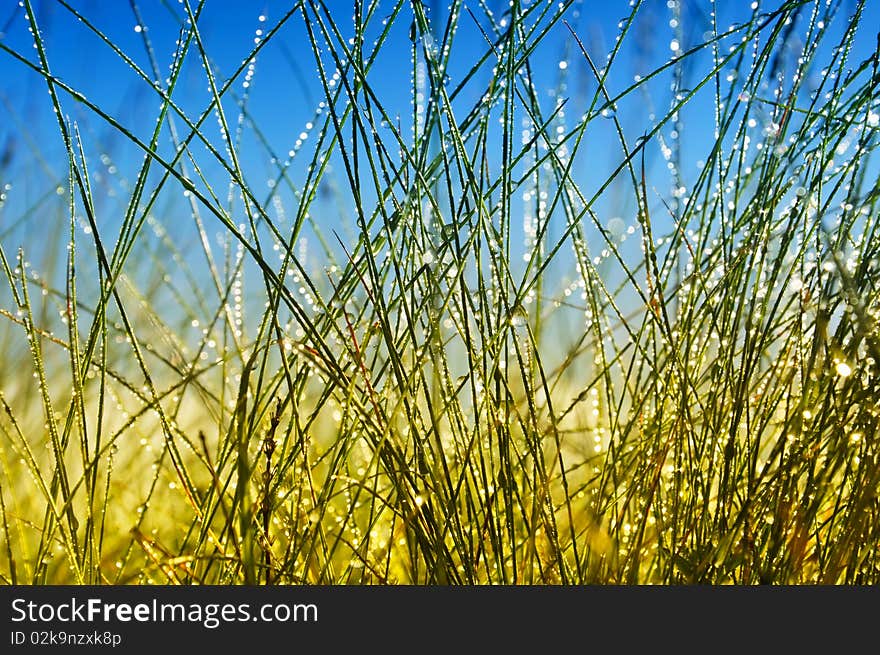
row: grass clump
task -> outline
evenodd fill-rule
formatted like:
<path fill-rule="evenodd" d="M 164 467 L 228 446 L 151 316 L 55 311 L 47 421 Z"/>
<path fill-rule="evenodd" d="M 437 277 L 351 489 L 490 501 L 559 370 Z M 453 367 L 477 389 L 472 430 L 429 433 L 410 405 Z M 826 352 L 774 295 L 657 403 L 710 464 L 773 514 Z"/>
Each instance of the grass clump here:
<path fill-rule="evenodd" d="M 46 182 L 35 203 L 3 195 L 0 254 L 5 286 L 0 307 L 0 503 L 3 581 L 14 583 L 527 583 L 877 583 L 880 579 L 880 460 L 878 456 L 878 125 L 878 52 L 866 2 L 757 1 L 730 25 L 714 2 L 631 2 L 606 46 L 579 3 L 518 2 L 496 13 L 487 3 L 454 0 L 442 11 L 419 2 L 356 2 L 352 16 L 317 0 L 296 1 L 275 15 L 253 16 L 256 35 L 241 59 L 228 62 L 210 30 L 211 2 L 131 6 L 137 39 L 120 36 L 64 0 L 54 1 L 53 26 L 92 40 L 140 93 L 137 113 L 127 117 L 54 70 L 59 53 L 41 26 L 42 7 L 25 0 L 10 19 L 0 46 L 8 63 L 40 86 L 53 120 L 36 140 L 11 102 L 5 104 L 20 140 L 40 145 L 4 160 L 4 177 L 43 164 Z M 282 95 L 282 85 L 299 84 L 306 123 L 279 136 L 260 86 Z M 173 25 L 174 48 L 146 28 L 151 22 Z M 659 23 L 670 26 L 660 53 L 646 35 Z M 406 61 L 408 90 L 387 80 Z"/>

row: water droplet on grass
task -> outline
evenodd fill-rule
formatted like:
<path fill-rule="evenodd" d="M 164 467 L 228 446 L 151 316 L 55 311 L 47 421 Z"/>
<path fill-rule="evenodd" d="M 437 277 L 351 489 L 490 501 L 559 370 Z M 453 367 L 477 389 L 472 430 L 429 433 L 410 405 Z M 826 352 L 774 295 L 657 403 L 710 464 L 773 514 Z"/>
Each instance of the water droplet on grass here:
<path fill-rule="evenodd" d="M 852 369 L 847 363 L 843 362 L 839 362 L 836 364 L 835 371 L 840 377 L 845 378 L 849 377 L 852 373 Z"/>

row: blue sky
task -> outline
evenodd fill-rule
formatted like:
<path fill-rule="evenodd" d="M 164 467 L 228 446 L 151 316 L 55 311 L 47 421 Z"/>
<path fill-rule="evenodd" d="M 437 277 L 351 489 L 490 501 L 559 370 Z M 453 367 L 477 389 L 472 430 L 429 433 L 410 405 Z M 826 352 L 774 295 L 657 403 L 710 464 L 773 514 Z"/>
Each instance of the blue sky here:
<path fill-rule="evenodd" d="M 271 159 L 272 153 L 283 160 L 301 142 L 302 155 L 289 168 L 293 179 L 301 179 L 314 134 L 310 128 L 322 91 L 302 14 L 292 15 L 258 56 L 252 77 L 239 76 L 233 88 L 238 97 L 249 96 L 240 155 L 245 175 L 254 188 L 266 192 L 278 169 Z M 14 224 L 27 229 L 32 219 L 15 222 L 66 178 L 66 159 L 44 83 L 40 76 L 5 52 L 0 52 L 0 147 L 4 157 L 3 184 L 12 184 L 0 216 L 0 237 Z M 53 74 L 85 95 L 142 140 L 150 137 L 160 100 L 137 74 L 57 0 L 32 0 Z M 71 0 L 69 6 L 83 15 L 142 69 L 152 75 L 146 35 L 162 76 L 166 75 L 185 14 L 184 5 L 174 0 L 111 1 Z M 705 37 L 713 4 L 705 0 L 683 1 L 680 26 L 676 26 L 672 4 L 662 0 L 647 0 L 609 75 L 606 85 L 614 93 Z M 287 1 L 244 2 L 208 0 L 199 21 L 201 38 L 221 82 L 247 58 L 258 40 L 277 25 L 293 4 Z M 567 27 L 557 23 L 530 58 L 540 97 L 549 111 L 559 95 L 567 98 L 566 110 L 573 121 L 582 112 L 597 87 Z M 63 112 L 80 127 L 106 207 L 125 198 L 125 189 L 141 163 L 142 153 L 85 106 L 62 95 Z M 407 5 L 393 26 L 391 36 L 368 77 L 389 113 L 400 114 L 405 125 L 411 112 L 412 75 L 410 29 L 412 12 Z M 619 21 L 632 11 L 628 0 L 585 1 L 571 6 L 566 18 L 598 64 L 613 46 Z M 681 140 L 687 172 L 694 173 L 712 138 L 712 92 L 708 87 L 683 112 L 688 130 Z M 651 112 L 664 113 L 671 99 L 668 73 L 646 86 L 647 94 L 633 94 L 618 111 L 631 140 L 652 127 Z M 587 191 L 598 188 L 620 157 L 610 121 L 593 129 L 584 166 L 575 171 Z M 449 88 L 454 88 L 488 46 L 472 18 L 464 15 L 449 64 Z M 196 52 L 191 53 L 173 98 L 190 117 L 198 116 L 211 100 L 208 85 Z M 0 8 L 2 44 L 32 60 L 35 56 L 23 9 L 11 1 Z M 852 61 L 870 56 L 876 40 L 867 26 L 880 24 L 880 3 L 869 2 Z M 748 2 L 717 1 L 721 28 L 744 19 L 752 12 Z M 463 112 L 475 103 L 489 78 L 488 62 L 463 91 L 458 105 Z M 664 191 L 672 183 L 662 166 L 657 146 L 650 151 L 654 185 Z M 351 28 L 351 2 L 327 3 L 341 29 Z M 602 200 L 610 213 L 627 211 L 626 198 L 612 187 Z M 376 36 L 394 3 L 380 2 L 368 35 Z M 221 171 L 206 157 L 198 162 L 223 195 Z M 436 32 L 444 24 L 445 3 L 428 3 Z M 694 59 L 690 79 L 698 79 L 710 61 L 710 51 Z M 478 2 L 466 2 L 485 29 L 489 21 Z M 486 4 L 497 20 L 502 20 L 506 4 L 489 0 Z M 163 198 L 168 212 L 180 207 L 180 197 Z M 220 148 L 219 130 L 211 123 L 208 133 Z M 231 101 L 226 108 L 231 121 L 238 117 L 237 107 Z M 171 153 L 170 139 L 165 134 L 159 152 Z M 854 2 L 843 0 L 840 17 L 847 15 Z M 778 2 L 761 2 L 758 11 L 772 10 Z M 325 49 L 323 60 L 330 75 L 334 69 Z M 831 30 L 843 29 L 840 18 Z"/>

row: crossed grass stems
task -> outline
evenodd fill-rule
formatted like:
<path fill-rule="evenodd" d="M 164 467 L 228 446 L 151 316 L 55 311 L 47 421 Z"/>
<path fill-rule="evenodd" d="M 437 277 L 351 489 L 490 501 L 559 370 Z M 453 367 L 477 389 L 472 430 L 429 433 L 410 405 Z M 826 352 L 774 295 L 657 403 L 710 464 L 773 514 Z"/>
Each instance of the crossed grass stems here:
<path fill-rule="evenodd" d="M 864 1 L 844 16 L 840 2 L 785 2 L 724 29 L 711 13 L 702 39 L 685 33 L 681 5 L 672 3 L 680 48 L 669 60 L 615 93 L 609 76 L 647 8 L 635 1 L 606 60 L 597 65 L 579 36 L 577 4 L 515 3 L 500 17 L 482 3 L 453 2 L 444 17 L 430 17 L 421 3 L 355 4 L 352 27 L 321 1 L 298 2 L 263 34 L 237 69 L 223 81 L 198 30 L 204 2 L 182 4 L 180 37 L 165 81 L 148 30 L 139 33 L 151 67 L 145 71 L 92 21 L 63 0 L 56 4 L 131 68 L 162 106 L 147 140 L 51 72 L 51 57 L 29 0 L 21 13 L 34 36 L 36 60 L 0 43 L 0 49 L 45 82 L 68 160 L 61 230 L 69 234 L 39 274 L 20 252 L 0 251 L 10 299 L 4 317 L 0 510 L 6 563 L 0 575 L 10 583 L 482 583 L 877 582 L 880 514 L 877 438 L 877 174 L 869 159 L 877 144 L 878 56 L 851 61 Z M 259 56 L 295 20 L 305 26 L 322 92 L 306 141 L 284 158 L 261 130 L 248 107 Z M 85 137 L 64 110 L 71 102 L 144 156 L 132 183 L 114 176 L 125 193 L 123 221 L 114 242 L 100 218 L 102 201 Z M 390 40 L 409 30 L 414 102 L 409 118 L 387 107 L 369 72 Z M 715 134 L 695 181 L 687 180 L 678 134 L 687 131 L 682 115 L 699 94 L 713 96 Z M 610 129 L 619 147 L 613 172 L 592 192 L 575 178 L 593 127 Z M 183 190 L 205 270 L 167 234 L 157 203 L 170 189 Z M 549 76 L 532 65 L 539 43 L 561 33 L 566 44 L 556 103 L 549 113 L 538 98 Z M 194 120 L 172 98 L 187 58 L 199 62 L 212 98 Z M 631 141 L 619 105 L 651 101 L 649 87 L 669 80 L 668 107 Z M 486 39 L 482 55 L 458 81 L 446 75 L 459 27 L 469 20 Z M 246 135 L 258 142 L 275 168 L 264 198 L 248 183 L 240 153 Z M 593 89 L 573 120 L 564 85 L 575 62 L 589 73 Z M 598 210 L 612 192 L 632 205 L 631 243 Z M 326 196 L 355 212 L 347 237 L 321 223 Z M 647 178 L 659 145 L 677 191 L 663 194 Z M 317 237 L 322 264 L 310 267 L 301 251 L 306 232 Z M 55 188 L 3 233 L 40 218 Z M 206 169 L 219 166 L 228 188 L 225 198 Z M 294 157 L 309 157 L 302 181 L 294 177 Z M 834 24 L 841 24 L 839 42 L 824 44 Z M 218 247 L 208 237 L 219 224 L 225 237 Z M 219 125 L 220 144 L 208 137 L 212 119 Z M 572 285 L 559 283 L 568 268 L 576 272 Z M 800 37 L 799 58 L 784 55 Z"/>

